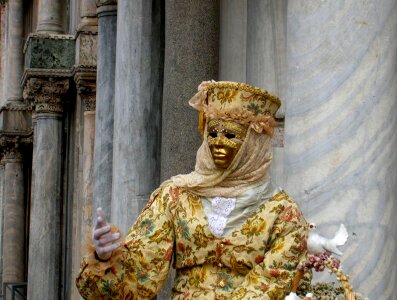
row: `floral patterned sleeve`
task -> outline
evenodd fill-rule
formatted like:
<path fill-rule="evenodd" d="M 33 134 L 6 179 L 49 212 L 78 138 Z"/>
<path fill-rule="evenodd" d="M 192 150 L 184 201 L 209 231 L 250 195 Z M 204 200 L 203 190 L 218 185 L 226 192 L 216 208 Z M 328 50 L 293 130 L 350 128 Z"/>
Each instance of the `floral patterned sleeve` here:
<path fill-rule="evenodd" d="M 306 247 L 308 227 L 306 222 L 299 209 L 294 202 L 284 207 L 272 227 L 270 238 L 265 251 L 264 255 L 247 275 L 241 285 L 232 293 L 232 299 L 260 299 L 283 300 L 289 292 L 292 280 L 295 275 L 298 263 L 305 261 L 307 253 Z"/>
<path fill-rule="evenodd" d="M 166 187 L 159 187 L 152 195 L 148 204 L 129 231 L 120 248 L 115 251 L 109 261 L 101 262 L 95 258 L 95 251 L 92 246 L 90 254 L 84 258 L 76 282 L 77 287 L 83 299 L 152 299 L 160 289 L 167 276 L 173 252 L 174 232 L 172 223 L 167 206 L 169 194 Z"/>

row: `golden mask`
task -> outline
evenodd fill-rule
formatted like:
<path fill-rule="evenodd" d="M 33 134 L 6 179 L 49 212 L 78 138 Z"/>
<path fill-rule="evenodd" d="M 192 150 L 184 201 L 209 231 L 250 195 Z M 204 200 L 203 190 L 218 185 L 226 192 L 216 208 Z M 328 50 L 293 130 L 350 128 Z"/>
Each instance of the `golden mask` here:
<path fill-rule="evenodd" d="M 214 163 L 219 168 L 226 169 L 231 163 L 238 152 L 245 138 L 248 128 L 248 127 L 232 121 L 226 121 L 219 119 L 213 119 L 208 122 L 207 127 L 207 139 L 208 143 Z"/>

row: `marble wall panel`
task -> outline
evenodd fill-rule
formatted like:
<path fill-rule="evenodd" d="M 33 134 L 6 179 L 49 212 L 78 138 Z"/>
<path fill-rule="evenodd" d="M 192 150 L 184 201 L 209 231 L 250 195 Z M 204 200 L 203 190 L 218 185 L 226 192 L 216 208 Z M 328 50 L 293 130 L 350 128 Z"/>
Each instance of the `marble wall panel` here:
<path fill-rule="evenodd" d="M 394 216 L 397 212 L 397 154 L 397 137 L 395 133 L 397 128 L 397 0 L 368 1 L 297 1 L 288 2 L 288 82 L 286 102 L 285 171 L 287 191 L 299 202 L 307 218 L 319 224 L 320 233 L 330 236 L 336 231 L 340 223 L 344 223 L 350 235 L 347 245 L 343 247 L 343 263 L 345 271 L 352 276 L 353 287 L 372 299 L 393 299 L 397 282 L 397 265 L 392 257 L 397 251 L 397 222 Z M 326 273 L 322 279 L 328 278 Z"/>
<path fill-rule="evenodd" d="M 64 36 L 59 35 L 57 36 L 34 36 L 29 38 L 29 42 L 25 54 L 25 67 L 28 68 L 53 69 L 64 69 L 71 68 L 75 62 L 75 41 L 73 36 L 66 35 Z"/>

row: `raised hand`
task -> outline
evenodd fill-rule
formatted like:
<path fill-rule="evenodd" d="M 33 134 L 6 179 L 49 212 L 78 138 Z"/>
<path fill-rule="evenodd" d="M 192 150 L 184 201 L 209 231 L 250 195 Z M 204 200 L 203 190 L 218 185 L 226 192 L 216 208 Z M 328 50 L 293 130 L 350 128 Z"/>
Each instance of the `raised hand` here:
<path fill-rule="evenodd" d="M 113 251 L 120 247 L 120 243 L 115 243 L 120 237 L 120 232 L 111 233 L 111 228 L 107 222 L 105 216 L 105 214 L 102 208 L 97 208 L 97 218 L 95 226 L 93 230 L 93 241 L 95 249 L 97 255 L 100 260 L 108 260 L 112 255 Z"/>

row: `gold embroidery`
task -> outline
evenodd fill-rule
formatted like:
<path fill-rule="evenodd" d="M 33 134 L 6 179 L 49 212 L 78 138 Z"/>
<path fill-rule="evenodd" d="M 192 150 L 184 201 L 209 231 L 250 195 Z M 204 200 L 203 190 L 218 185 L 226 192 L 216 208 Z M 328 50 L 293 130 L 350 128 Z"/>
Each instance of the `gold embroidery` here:
<path fill-rule="evenodd" d="M 227 138 L 223 136 L 219 137 L 211 138 L 213 137 L 208 137 L 208 145 L 210 146 L 219 144 L 221 145 L 235 149 L 239 149 L 241 146 L 242 145 L 238 143 Z"/>
<path fill-rule="evenodd" d="M 215 90 L 213 89 L 222 88 L 230 89 L 228 93 L 223 93 L 230 97 L 235 94 L 230 91 L 235 89 L 235 93 L 239 90 L 251 93 L 251 96 L 245 95 L 243 100 L 247 101 L 251 98 L 257 101 L 257 100 L 264 101 L 269 100 L 279 106 L 282 104 L 279 98 L 260 88 L 256 87 L 250 85 L 245 83 L 231 82 L 210 82 L 206 84 L 208 90 L 208 94 L 212 94 Z M 222 94 L 222 99 L 226 97 Z M 227 102 L 232 102 L 229 98 Z M 221 99 L 217 98 L 220 100 L 221 102 Z"/>

